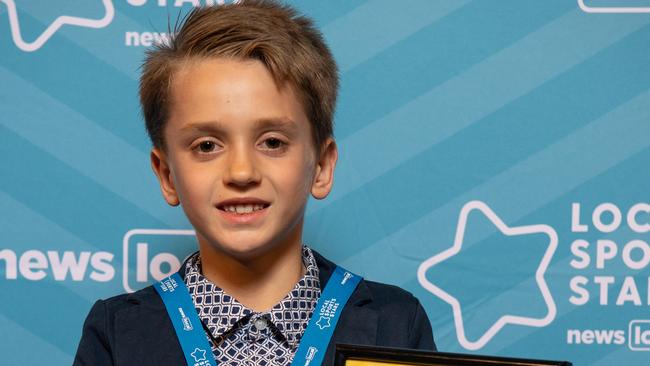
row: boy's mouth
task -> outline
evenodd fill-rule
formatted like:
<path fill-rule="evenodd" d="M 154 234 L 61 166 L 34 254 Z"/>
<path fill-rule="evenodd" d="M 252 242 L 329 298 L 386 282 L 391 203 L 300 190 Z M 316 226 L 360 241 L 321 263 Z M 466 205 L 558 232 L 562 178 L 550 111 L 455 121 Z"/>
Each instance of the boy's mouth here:
<path fill-rule="evenodd" d="M 242 204 L 240 205 L 230 205 L 218 206 L 218 209 L 227 212 L 239 214 L 245 214 L 250 213 L 261 210 L 269 206 L 268 204 Z"/>
<path fill-rule="evenodd" d="M 220 202 L 217 206 L 219 210 L 233 214 L 237 214 L 242 215 L 249 214 L 258 211 L 262 210 L 270 206 L 270 203 L 254 198 L 240 198 L 236 199 L 231 199 Z"/>

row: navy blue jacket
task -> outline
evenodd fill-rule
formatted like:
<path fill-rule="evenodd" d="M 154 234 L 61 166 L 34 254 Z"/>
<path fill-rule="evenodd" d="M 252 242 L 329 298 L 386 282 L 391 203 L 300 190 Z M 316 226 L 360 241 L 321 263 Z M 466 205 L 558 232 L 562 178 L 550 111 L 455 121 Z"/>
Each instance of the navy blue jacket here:
<path fill-rule="evenodd" d="M 85 321 L 81 338 L 73 365 L 91 365 L 95 366 L 112 365 L 124 366 L 129 365 L 186 365 L 182 350 L 163 302 L 152 286 L 135 292 L 97 301 L 92 308 Z M 323 365 L 332 365 L 334 360 L 334 348 L 337 343 L 370 345 L 431 350 L 436 350 L 429 321 L 419 301 L 409 293 L 395 286 L 362 280 L 344 308 L 326 353 Z M 322 290 L 336 266 L 314 251 Z M 180 274 L 182 278 L 185 266 L 181 266 Z"/>

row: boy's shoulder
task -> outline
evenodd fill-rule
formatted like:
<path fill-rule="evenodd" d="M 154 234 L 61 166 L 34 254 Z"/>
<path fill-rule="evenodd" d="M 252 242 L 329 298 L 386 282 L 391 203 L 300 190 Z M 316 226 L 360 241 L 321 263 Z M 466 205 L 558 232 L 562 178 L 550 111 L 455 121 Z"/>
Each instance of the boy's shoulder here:
<path fill-rule="evenodd" d="M 152 286 L 148 286 L 140 290 L 130 293 L 122 294 L 95 302 L 88 314 L 84 323 L 82 334 L 73 365 L 114 365 L 118 364 L 131 365 L 185 364 L 182 352 L 175 347 L 176 337 L 171 321 L 167 315 L 163 302 Z"/>
<path fill-rule="evenodd" d="M 376 306 L 384 306 L 393 305 L 398 306 L 406 304 L 414 304 L 419 303 L 419 300 L 410 292 L 400 287 L 384 283 L 367 280 L 364 280 L 364 283 L 368 288 L 372 296 L 372 301 L 378 305 Z"/>
<path fill-rule="evenodd" d="M 162 304 L 160 297 L 154 289 L 153 284 L 131 293 L 125 293 L 117 295 L 98 301 L 102 303 L 108 313 L 115 313 L 121 311 L 119 310 L 127 309 L 135 305 L 145 305 L 145 306 L 158 303 Z"/>

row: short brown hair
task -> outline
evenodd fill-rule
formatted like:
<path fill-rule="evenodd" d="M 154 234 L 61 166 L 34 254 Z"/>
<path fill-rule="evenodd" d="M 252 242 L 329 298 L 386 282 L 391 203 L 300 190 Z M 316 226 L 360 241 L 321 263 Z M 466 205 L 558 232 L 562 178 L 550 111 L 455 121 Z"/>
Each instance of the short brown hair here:
<path fill-rule="evenodd" d="M 164 149 L 165 144 L 163 132 L 168 116 L 171 86 L 174 73 L 182 62 L 196 58 L 220 57 L 259 60 L 267 67 L 279 87 L 288 82 L 295 88 L 311 124 L 314 143 L 317 151 L 325 139 L 333 136 L 333 119 L 338 87 L 338 73 L 336 64 L 321 34 L 310 19 L 302 16 L 293 8 L 273 0 L 242 0 L 233 4 L 195 8 L 177 24 L 170 36 L 170 41 L 159 44 L 147 51 L 140 80 L 140 100 L 148 134 L 154 146 Z"/>

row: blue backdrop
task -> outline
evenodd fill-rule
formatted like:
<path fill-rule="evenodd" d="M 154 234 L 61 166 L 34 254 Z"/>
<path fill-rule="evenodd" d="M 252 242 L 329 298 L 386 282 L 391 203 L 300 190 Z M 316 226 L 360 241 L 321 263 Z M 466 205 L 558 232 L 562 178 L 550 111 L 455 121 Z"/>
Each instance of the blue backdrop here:
<path fill-rule="evenodd" d="M 342 85 L 336 117 L 336 135 L 341 153 L 333 195 L 308 207 L 305 242 L 342 265 L 368 278 L 403 286 L 421 299 L 429 314 L 439 348 L 444 351 L 570 360 L 576 365 L 649 365 L 650 359 L 650 235 L 650 0 L 383 0 L 303 1 L 290 2 L 317 20 L 340 65 Z M 146 46 L 165 39 L 168 19 L 196 5 L 221 1 L 141 0 L 0 0 L 0 363 L 7 365 L 71 365 L 84 317 L 95 300 L 140 288 L 169 272 L 196 247 L 182 210 L 165 205 L 148 163 L 149 148 L 137 100 L 138 68 Z"/>

